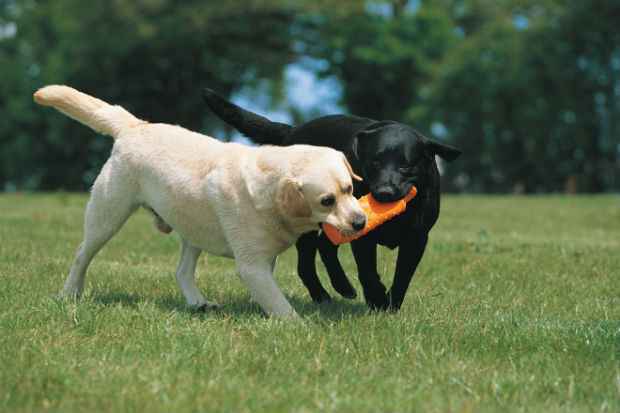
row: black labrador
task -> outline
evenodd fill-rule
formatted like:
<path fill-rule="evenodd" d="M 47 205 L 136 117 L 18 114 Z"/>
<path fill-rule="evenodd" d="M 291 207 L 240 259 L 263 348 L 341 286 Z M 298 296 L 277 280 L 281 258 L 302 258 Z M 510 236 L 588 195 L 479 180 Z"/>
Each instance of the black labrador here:
<path fill-rule="evenodd" d="M 351 244 L 366 302 L 371 308 L 383 310 L 399 310 L 411 280 L 425 250 L 429 232 L 437 220 L 440 207 L 440 180 L 435 158 L 435 154 L 448 161 L 456 159 L 461 153 L 458 149 L 429 139 L 407 125 L 392 121 L 379 121 L 355 116 L 333 115 L 318 118 L 295 127 L 286 124 L 275 122 L 234 105 L 207 88 L 202 95 L 210 109 L 224 121 L 257 143 L 277 145 L 307 144 L 332 147 L 343 152 L 356 172 L 365 179 L 361 182 L 355 182 L 354 193 L 357 198 L 372 191 L 373 196 L 381 202 L 395 201 L 404 197 L 415 184 L 419 194 L 409 203 L 405 212 Z M 298 273 L 314 301 L 319 302 L 330 300 L 330 296 L 320 283 L 316 270 L 315 259 L 317 248 L 325 265 L 334 289 L 346 298 L 356 298 L 356 292 L 348 280 L 338 259 L 336 247 L 319 230 L 303 234 L 296 244 L 298 255 Z M 391 289 L 387 292 L 377 271 L 377 244 L 393 249 L 399 247 L 394 280 Z"/>

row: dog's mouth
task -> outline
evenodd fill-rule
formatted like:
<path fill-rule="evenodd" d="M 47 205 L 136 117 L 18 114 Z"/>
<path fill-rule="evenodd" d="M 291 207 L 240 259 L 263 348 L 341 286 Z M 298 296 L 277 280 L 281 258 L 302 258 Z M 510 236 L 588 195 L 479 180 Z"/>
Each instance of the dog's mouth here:
<path fill-rule="evenodd" d="M 394 186 L 388 185 L 379 186 L 375 189 L 371 191 L 374 198 L 378 201 L 382 203 L 389 203 L 398 201 L 406 197 L 414 186 L 419 187 L 414 183 L 409 183 L 401 190 Z"/>
<path fill-rule="evenodd" d="M 360 231 L 355 230 L 343 229 L 337 228 L 340 233 L 345 237 L 349 237 L 357 234 Z"/>
<path fill-rule="evenodd" d="M 330 224 L 326 222 L 323 222 L 319 223 L 319 229 L 324 232 L 324 227 L 325 225 L 329 225 L 337 230 L 342 236 L 346 237 L 350 237 L 355 235 L 359 232 L 361 231 L 350 229 L 343 229 L 337 226 Z"/>

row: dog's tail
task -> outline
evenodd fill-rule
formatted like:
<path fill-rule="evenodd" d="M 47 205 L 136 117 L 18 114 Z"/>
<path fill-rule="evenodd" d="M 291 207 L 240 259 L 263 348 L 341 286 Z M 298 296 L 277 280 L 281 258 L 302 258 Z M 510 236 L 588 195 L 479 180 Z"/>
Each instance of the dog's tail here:
<path fill-rule="evenodd" d="M 103 101 L 78 91 L 68 86 L 55 85 L 51 85 L 42 88 L 34 93 L 34 101 L 41 105 L 53 107 L 70 117 L 102 134 L 117 138 L 120 132 L 124 129 L 144 122 L 133 115 L 121 107 L 111 105 Z"/>
<path fill-rule="evenodd" d="M 206 103 L 213 112 L 225 122 L 239 131 L 256 143 L 263 144 L 280 145 L 284 143 L 293 126 L 286 124 L 272 121 L 255 113 L 246 110 L 228 101 L 210 89 L 207 88 L 203 90 L 203 97 Z"/>

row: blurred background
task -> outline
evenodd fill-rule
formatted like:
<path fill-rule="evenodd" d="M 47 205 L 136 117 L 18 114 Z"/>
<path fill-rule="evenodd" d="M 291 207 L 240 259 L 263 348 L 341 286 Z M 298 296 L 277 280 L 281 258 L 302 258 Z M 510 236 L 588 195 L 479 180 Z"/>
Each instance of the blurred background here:
<path fill-rule="evenodd" d="M 444 189 L 456 192 L 533 193 L 619 192 L 620 183 L 620 1 L 505 0 L 279 1 L 116 0 L 98 1 L 68 0 L 0 0 L 0 191 L 88 189 L 109 153 L 112 142 L 52 110 L 34 105 L 31 93 L 41 86 L 53 83 L 67 84 L 108 101 L 122 105 L 143 119 L 179 124 L 224 140 L 240 139 L 208 111 L 201 99 L 201 89 L 208 86 L 243 106 L 279 121 L 298 123 L 323 114 L 344 113 L 406 122 L 430 137 L 453 144 L 465 152 L 456 162 L 444 165 Z"/>

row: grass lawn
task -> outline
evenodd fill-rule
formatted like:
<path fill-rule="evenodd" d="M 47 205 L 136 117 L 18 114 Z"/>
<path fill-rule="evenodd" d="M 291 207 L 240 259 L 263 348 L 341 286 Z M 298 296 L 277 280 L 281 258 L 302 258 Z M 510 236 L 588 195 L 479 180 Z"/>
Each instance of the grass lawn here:
<path fill-rule="evenodd" d="M 314 306 L 296 275 L 294 249 L 281 256 L 277 268 L 277 281 L 305 321 L 301 323 L 265 319 L 237 278 L 232 260 L 203 256 L 198 267 L 199 285 L 209 298 L 223 305 L 222 311 L 199 315 L 187 310 L 173 277 L 180 250 L 176 237 L 158 234 L 146 212 L 139 212 L 99 254 L 90 267 L 84 298 L 78 302 L 61 302 L 52 298 L 61 288 L 80 238 L 85 195 L 0 195 L 0 412 L 82 411 L 192 412 L 525 412 L 620 411 L 620 198 L 616 196 L 576 197 L 509 197 L 445 196 L 441 220 L 431 233 L 429 247 L 399 314 L 371 314 L 360 299 L 352 301 L 336 298 L 332 304 Z M 380 271 L 389 284 L 394 270 L 395 252 L 379 250 Z M 349 247 L 339 251 L 346 270 L 360 292 Z"/>

